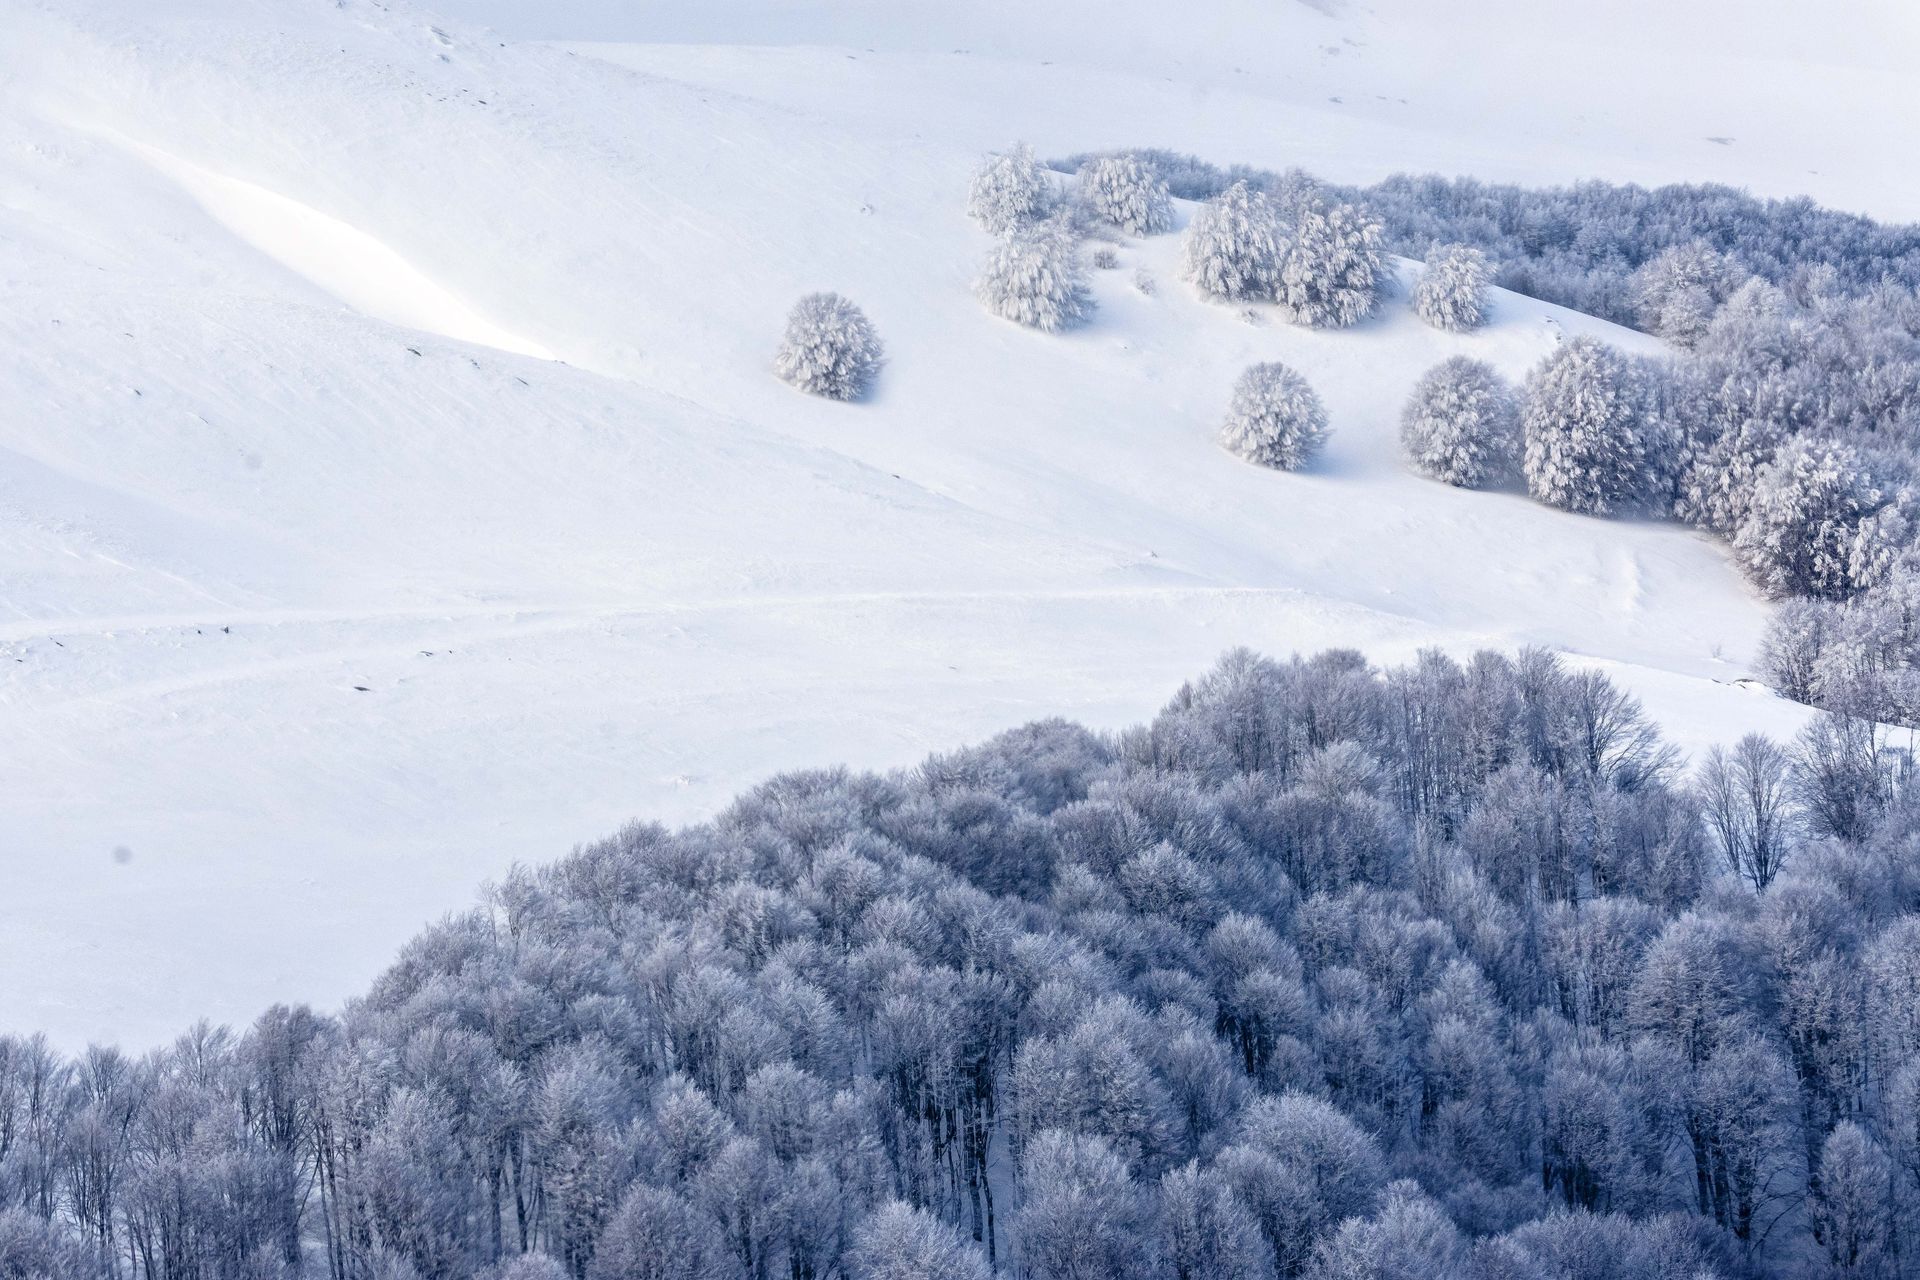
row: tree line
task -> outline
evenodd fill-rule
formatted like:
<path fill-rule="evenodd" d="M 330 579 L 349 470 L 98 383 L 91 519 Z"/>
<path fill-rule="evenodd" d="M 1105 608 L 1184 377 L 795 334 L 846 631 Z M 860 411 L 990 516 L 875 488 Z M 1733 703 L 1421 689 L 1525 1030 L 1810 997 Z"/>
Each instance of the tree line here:
<path fill-rule="evenodd" d="M 368 992 L 335 1014 L 276 1007 L 239 1034 L 202 1024 L 150 1055 L 99 1047 L 66 1058 L 38 1037 L 0 1038 L 0 1275 L 10 1280 L 977 1280 L 1511 1278 L 1895 1277 L 1920 1249 L 1920 818 L 1904 759 L 1869 722 L 1827 715 L 1791 744 L 1750 737 L 1688 769 L 1630 696 L 1537 650 L 1375 669 L 1350 651 L 1278 662 L 1239 650 L 1185 688 L 1148 724 L 1110 735 L 1048 720 L 888 776 L 829 769 L 782 775 L 686 830 L 638 824 L 547 867 L 517 871 L 411 942 Z"/>

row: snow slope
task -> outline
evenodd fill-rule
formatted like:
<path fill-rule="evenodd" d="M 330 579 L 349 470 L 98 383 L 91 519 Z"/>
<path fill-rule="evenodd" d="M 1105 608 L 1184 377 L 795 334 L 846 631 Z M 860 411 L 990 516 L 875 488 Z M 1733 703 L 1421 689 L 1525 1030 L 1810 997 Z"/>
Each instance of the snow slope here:
<path fill-rule="evenodd" d="M 1088 329 L 1044 338 L 986 316 L 967 291 L 985 240 L 959 213 L 978 150 L 1023 134 L 1049 150 L 1149 141 L 1350 177 L 1444 164 L 1497 176 L 1710 176 L 1740 150 L 1683 139 L 1650 148 L 1605 121 L 1640 111 L 1620 89 L 1560 151 L 1535 147 L 1573 107 L 1523 114 L 1484 77 L 1430 109 L 1328 112 L 1306 95 L 1413 73 L 1432 25 L 1411 6 L 1202 4 L 1203 15 L 1259 22 L 1278 59 L 1236 72 L 1218 35 L 1148 36 L 1148 7 L 837 5 L 630 6 L 446 0 L 447 15 L 367 0 L 175 0 L 158 12 L 120 0 L 0 4 L 0 550 L 0 1026 L 149 1044 L 201 1015 L 242 1021 L 273 1000 L 336 1001 L 362 984 L 420 922 L 468 900 L 474 883 L 640 816 L 692 819 L 770 771 L 837 760 L 885 768 L 1043 714 L 1114 726 L 1143 717 L 1230 644 L 1284 651 L 1344 644 L 1396 661 L 1424 646 L 1555 644 L 1630 684 L 1689 749 L 1754 728 L 1790 733 L 1798 709 L 1737 684 L 1765 618 L 1712 543 L 1677 528 L 1567 517 L 1510 495 L 1462 494 L 1406 475 L 1393 451 L 1398 405 L 1423 369 L 1454 351 L 1482 355 L 1516 376 L 1565 335 L 1589 331 L 1646 351 L 1649 340 L 1532 300 L 1501 295 L 1490 330 L 1463 338 L 1427 331 L 1396 304 L 1357 331 L 1321 335 L 1198 301 L 1175 277 L 1176 237 L 1125 244 Z M 809 288 L 838 288 L 868 308 L 893 356 L 873 401 L 840 407 L 793 394 L 766 372 L 786 306 Z M 1210 441 L 1233 375 L 1275 357 L 1299 367 L 1327 399 L 1336 436 L 1321 466 L 1293 477 L 1242 465 Z M 1837 153 L 1826 198 L 1899 212 L 1907 195 Z M 1791 184 L 1792 147 L 1782 141 L 1750 179 Z M 1788 33 L 1727 58 L 1785 55 Z M 944 50 L 971 31 L 985 53 Z"/>

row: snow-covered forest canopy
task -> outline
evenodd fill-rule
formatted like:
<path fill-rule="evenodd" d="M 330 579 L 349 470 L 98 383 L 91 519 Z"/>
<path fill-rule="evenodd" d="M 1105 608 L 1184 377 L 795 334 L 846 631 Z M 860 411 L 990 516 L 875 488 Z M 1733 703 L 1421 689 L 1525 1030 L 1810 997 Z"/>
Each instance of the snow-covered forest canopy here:
<path fill-rule="evenodd" d="M 886 776 L 829 768 L 776 777 L 698 827 L 633 826 L 550 866 L 517 873 L 412 942 L 366 994 L 333 1016 L 279 1006 L 238 1035 L 202 1024 L 144 1058 L 102 1047 L 65 1061 L 38 1038 L 0 1038 L 0 1275 L 30 1277 L 610 1280 L 944 1280 L 1000 1272 L 1033 1280 L 1435 1278 L 1894 1277 L 1920 1244 L 1920 821 L 1904 755 L 1867 722 L 1827 716 L 1791 744 L 1750 737 L 1687 773 L 1632 697 L 1540 650 L 1378 670 L 1350 651 L 1279 662 L 1237 650 L 1176 695 L 1150 724 L 1109 736 L 1049 720 Z"/>

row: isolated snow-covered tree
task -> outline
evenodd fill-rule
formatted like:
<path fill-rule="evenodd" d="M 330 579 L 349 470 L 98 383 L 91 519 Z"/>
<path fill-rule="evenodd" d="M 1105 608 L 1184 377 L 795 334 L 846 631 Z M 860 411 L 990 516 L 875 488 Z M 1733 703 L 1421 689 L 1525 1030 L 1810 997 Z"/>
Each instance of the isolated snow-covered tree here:
<path fill-rule="evenodd" d="M 1371 314 L 1377 301 L 1384 264 L 1381 225 L 1352 204 L 1313 202 L 1301 212 L 1282 257 L 1274 296 L 1296 322 L 1316 327 L 1348 327 Z"/>
<path fill-rule="evenodd" d="M 1572 339 L 1544 359 L 1527 378 L 1523 403 L 1524 471 L 1530 494 L 1541 502 L 1575 512 L 1604 515 L 1635 504 L 1645 496 L 1649 483 L 1644 397 L 1633 368 L 1617 351 L 1596 339 L 1584 336 Z"/>
<path fill-rule="evenodd" d="M 856 305 L 834 292 L 809 294 L 796 304 L 789 316 L 785 335 L 775 359 L 775 371 L 783 380 L 801 390 L 832 399 L 846 401 L 857 399 L 867 391 L 884 361 L 884 348 L 871 323 Z"/>
<path fill-rule="evenodd" d="M 1205 295 L 1235 300 L 1272 299 L 1278 286 L 1282 261 L 1289 242 L 1279 211 L 1267 195 L 1239 181 L 1197 211 L 1188 229 L 1184 247 L 1186 274 Z"/>
<path fill-rule="evenodd" d="M 1053 193 L 1046 176 L 1030 148 L 1022 142 L 1008 152 L 988 157 L 976 172 L 969 191 L 968 214 L 992 235 L 1004 235 L 1045 218 L 1052 207 Z"/>
<path fill-rule="evenodd" d="M 1761 472 L 1746 513 L 1733 538 L 1734 557 L 1751 580 L 1771 597 L 1806 596 L 1829 600 L 1847 599 L 1865 585 L 1858 566 L 1879 564 L 1887 557 L 1879 539 L 1905 532 L 1892 522 L 1875 519 L 1886 501 L 1858 455 L 1845 445 L 1801 436 L 1787 442 Z"/>
<path fill-rule="evenodd" d="M 1094 305 L 1077 241 L 1070 229 L 1059 221 L 1051 220 L 1015 231 L 994 247 L 974 285 L 976 294 L 993 314 L 1050 333 L 1072 326 L 1090 314 Z"/>
<path fill-rule="evenodd" d="M 1701 241 L 1672 246 L 1639 268 L 1629 282 L 1638 321 L 1649 331 L 1680 346 L 1691 348 L 1705 335 L 1719 309 L 1750 277 L 1736 261 Z"/>
<path fill-rule="evenodd" d="M 1484 252 L 1476 248 L 1457 244 L 1438 247 L 1429 255 L 1412 295 L 1412 305 L 1416 314 L 1430 326 L 1450 332 L 1463 332 L 1477 328 L 1485 321 L 1487 296 L 1492 277 Z"/>
<path fill-rule="evenodd" d="M 1409 464 L 1423 475 L 1458 487 L 1477 488 L 1503 481 L 1518 473 L 1520 446 L 1518 411 L 1512 390 L 1489 363 L 1456 355 L 1430 369 L 1416 385 L 1402 415 L 1401 440 Z"/>
<path fill-rule="evenodd" d="M 1224 447 L 1253 463 L 1285 470 L 1298 470 L 1310 463 L 1323 447 L 1328 434 L 1327 415 L 1318 396 L 1302 376 L 1281 362 L 1263 362 L 1248 367 L 1237 380 L 1220 438 Z"/>
<path fill-rule="evenodd" d="M 1129 235 L 1144 236 L 1164 232 L 1172 226 L 1172 207 L 1166 184 L 1136 156 L 1122 154 L 1091 159 L 1080 169 L 1078 198 L 1083 212 L 1094 221 L 1118 228 Z"/>

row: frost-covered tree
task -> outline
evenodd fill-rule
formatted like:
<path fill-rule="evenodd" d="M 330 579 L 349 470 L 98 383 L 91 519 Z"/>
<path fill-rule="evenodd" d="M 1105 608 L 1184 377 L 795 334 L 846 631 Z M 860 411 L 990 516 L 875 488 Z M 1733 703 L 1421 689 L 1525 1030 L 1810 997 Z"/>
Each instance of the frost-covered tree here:
<path fill-rule="evenodd" d="M 1059 221 L 1050 220 L 1013 232 L 993 248 L 974 284 L 976 294 L 993 314 L 1045 332 L 1060 331 L 1081 321 L 1092 312 L 1094 304 L 1077 240 L 1070 229 Z"/>
<path fill-rule="evenodd" d="M 850 401 L 860 398 L 870 387 L 884 361 L 884 349 L 875 329 L 860 308 L 840 295 L 829 292 L 805 295 L 789 314 L 785 335 L 775 359 L 775 371 L 782 379 L 800 390 L 835 400 Z"/>
<path fill-rule="evenodd" d="M 1288 237 L 1279 212 L 1267 194 L 1238 181 L 1197 210 L 1189 226 L 1184 246 L 1186 274 L 1206 296 L 1235 300 L 1272 299 L 1280 282 L 1281 267 L 1288 248 Z"/>
<path fill-rule="evenodd" d="M 1148 166 L 1131 153 L 1090 159 L 1079 171 L 1078 199 L 1083 213 L 1093 221 L 1120 229 L 1128 235 L 1143 236 L 1161 233 L 1172 227 L 1172 208 L 1167 186 Z"/>
<path fill-rule="evenodd" d="M 1816 1234 L 1826 1250 L 1831 1276 L 1873 1280 L 1893 1274 L 1895 1268 L 1893 1203 L 1888 1193 L 1894 1181 L 1893 1167 L 1883 1148 L 1862 1126 L 1845 1120 L 1832 1130 L 1820 1152 L 1820 1177 L 1815 1203 Z"/>
<path fill-rule="evenodd" d="M 1648 446 L 1643 392 L 1632 366 L 1614 349 L 1594 338 L 1581 336 L 1567 342 L 1544 359 L 1528 376 L 1523 395 L 1524 472 L 1530 494 L 1543 503 L 1580 513 L 1607 514 L 1635 505 L 1646 496 L 1649 485 Z"/>
<path fill-rule="evenodd" d="M 851 1280 L 989 1280 L 993 1273 L 979 1249 L 933 1215 L 899 1201 L 892 1201 L 876 1210 L 859 1228 L 848 1261 Z"/>
<path fill-rule="evenodd" d="M 976 172 L 969 191 L 968 214 L 994 236 L 1004 235 L 1045 218 L 1053 206 L 1053 193 L 1047 177 L 1028 146 L 1021 142 L 1009 152 L 988 157 Z"/>
<path fill-rule="evenodd" d="M 1805 596 L 1831 600 L 1846 599 L 1871 582 L 1876 568 L 1884 562 L 1893 540 L 1904 541 L 1905 528 L 1876 518 L 1887 501 L 1857 454 L 1845 445 L 1799 437 L 1787 443 L 1761 472 L 1746 513 L 1733 538 L 1735 558 L 1752 582 L 1772 597 Z"/>
<path fill-rule="evenodd" d="M 1371 314 L 1378 298 L 1383 270 L 1382 233 L 1379 223 L 1352 204 L 1313 202 L 1302 210 L 1283 253 L 1274 297 L 1296 322 L 1318 327 L 1348 327 Z"/>
<path fill-rule="evenodd" d="M 1220 439 L 1223 446 L 1251 462 L 1284 470 L 1298 470 L 1309 464 L 1321 450 L 1328 435 L 1327 414 L 1318 396 L 1302 376 L 1281 362 L 1263 362 L 1248 367 L 1236 382 Z"/>
<path fill-rule="evenodd" d="M 1503 482 L 1519 473 L 1520 445 L 1518 407 L 1511 388 L 1489 363 L 1456 355 L 1431 368 L 1416 385 L 1402 414 L 1401 443 L 1410 465 L 1422 475 L 1459 487 L 1478 488 Z"/>
<path fill-rule="evenodd" d="M 1693 347 L 1709 329 L 1717 311 L 1750 277 L 1735 260 L 1700 241 L 1671 246 L 1637 270 L 1630 282 L 1636 313 L 1644 328 L 1682 347 Z"/>
<path fill-rule="evenodd" d="M 1428 325 L 1450 332 L 1464 332 L 1477 328 L 1485 322 L 1488 290 L 1493 279 L 1484 251 L 1470 246 L 1455 244 L 1436 247 L 1429 255 L 1412 295 L 1412 309 Z"/>
<path fill-rule="evenodd" d="M 1776 744 L 1759 734 L 1748 734 L 1730 753 L 1717 745 L 1709 751 L 1699 782 L 1704 817 L 1731 871 L 1749 881 L 1758 893 L 1764 891 L 1779 873 L 1790 852 L 1795 838 L 1795 822 L 1791 804 L 1789 756 Z"/>

